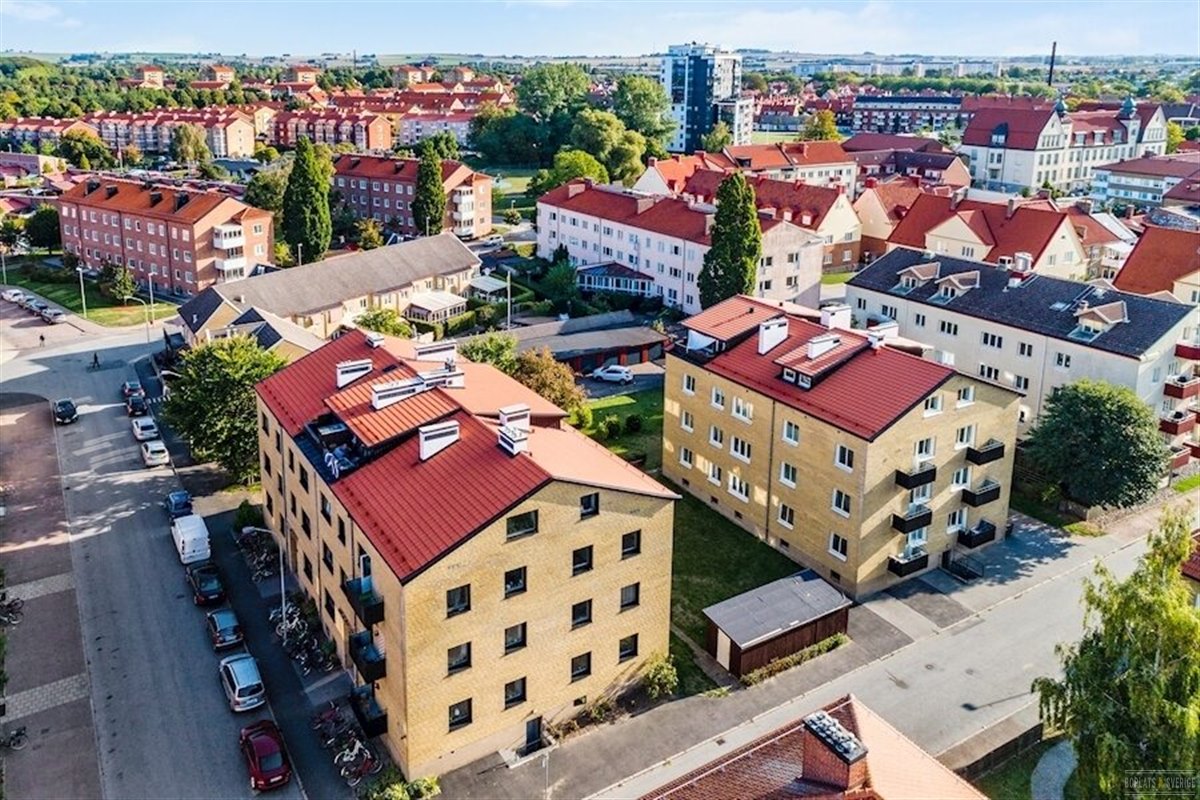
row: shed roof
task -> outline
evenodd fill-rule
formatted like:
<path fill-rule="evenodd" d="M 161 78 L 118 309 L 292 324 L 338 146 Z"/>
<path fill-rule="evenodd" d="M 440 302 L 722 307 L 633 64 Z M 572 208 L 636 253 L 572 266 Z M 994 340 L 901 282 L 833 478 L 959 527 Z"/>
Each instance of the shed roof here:
<path fill-rule="evenodd" d="M 847 607 L 853 604 L 842 592 L 824 580 L 812 570 L 804 570 L 791 576 L 774 581 L 706 608 L 702 612 L 740 648 L 748 648 L 776 637 Z"/>

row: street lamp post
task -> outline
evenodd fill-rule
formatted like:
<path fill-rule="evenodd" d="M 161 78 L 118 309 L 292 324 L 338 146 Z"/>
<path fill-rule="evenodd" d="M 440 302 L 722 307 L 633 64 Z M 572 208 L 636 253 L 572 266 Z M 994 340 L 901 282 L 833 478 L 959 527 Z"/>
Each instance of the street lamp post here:
<path fill-rule="evenodd" d="M 138 302 L 143 305 L 146 327 L 147 343 L 151 343 L 151 329 L 150 308 L 146 302 L 140 298 L 130 295 L 121 299 L 124 301 L 133 300 Z"/>
<path fill-rule="evenodd" d="M 303 248 L 303 244 L 298 242 L 297 246 L 297 250 L 298 254 L 296 266 L 302 266 Z"/>
<path fill-rule="evenodd" d="M 84 270 L 82 266 L 78 266 L 76 270 L 79 276 L 80 290 L 81 303 L 84 319 L 88 317 L 87 311 L 85 290 L 84 287 Z"/>

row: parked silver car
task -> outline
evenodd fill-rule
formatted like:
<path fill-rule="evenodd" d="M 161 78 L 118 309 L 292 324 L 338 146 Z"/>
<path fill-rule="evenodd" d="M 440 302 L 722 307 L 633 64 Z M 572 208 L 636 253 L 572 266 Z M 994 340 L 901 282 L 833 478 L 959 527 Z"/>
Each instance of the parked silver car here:
<path fill-rule="evenodd" d="M 249 653 L 239 653 L 221 660 L 219 667 L 219 676 L 231 710 L 235 712 L 248 711 L 264 704 L 266 700 L 265 689 L 255 660 Z"/>

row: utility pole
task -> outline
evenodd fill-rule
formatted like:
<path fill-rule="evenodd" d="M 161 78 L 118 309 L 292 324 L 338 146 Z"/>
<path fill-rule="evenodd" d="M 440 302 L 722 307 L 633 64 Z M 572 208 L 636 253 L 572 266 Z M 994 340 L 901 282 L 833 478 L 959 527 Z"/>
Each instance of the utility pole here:
<path fill-rule="evenodd" d="M 303 243 L 298 243 L 297 246 L 298 257 L 296 266 L 302 266 Z"/>

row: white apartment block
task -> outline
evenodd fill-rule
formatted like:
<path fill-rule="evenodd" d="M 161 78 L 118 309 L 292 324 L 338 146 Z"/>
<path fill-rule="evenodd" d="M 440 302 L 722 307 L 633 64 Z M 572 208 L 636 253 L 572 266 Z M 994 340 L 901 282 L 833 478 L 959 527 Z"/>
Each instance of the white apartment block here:
<path fill-rule="evenodd" d="M 1125 203 L 1141 207 L 1162 205 L 1164 195 L 1184 180 L 1195 182 L 1200 176 L 1200 152 L 1192 151 L 1165 156 L 1143 157 L 1095 167 L 1091 196 L 1101 203 Z"/>
<path fill-rule="evenodd" d="M 1160 429 L 1184 464 L 1188 454 L 1200 455 L 1200 432 L 1196 427 L 1196 405 L 1200 390 L 1196 369 L 1200 356 L 1200 318 L 1194 306 L 1123 292 L 1100 286 L 1032 274 L 1018 275 L 986 264 L 901 248 L 893 250 L 860 272 L 847 285 L 846 300 L 859 326 L 893 319 L 901 336 L 932 347 L 931 357 L 960 371 L 1023 392 L 1019 430 L 1024 435 L 1037 420 L 1055 389 L 1085 377 L 1130 387 L 1160 415 Z"/>
<path fill-rule="evenodd" d="M 708 245 L 716 208 L 671 198 L 649 196 L 616 187 L 599 186 L 586 182 L 573 182 L 557 188 L 538 199 L 537 255 L 550 260 L 558 246 L 565 246 L 571 263 L 580 268 L 616 262 L 653 280 L 652 291 L 668 305 L 693 315 L 701 310 L 697 281 Z M 788 221 L 759 217 L 763 229 L 762 252 L 753 292 L 756 297 L 818 307 L 824 240 Z"/>

